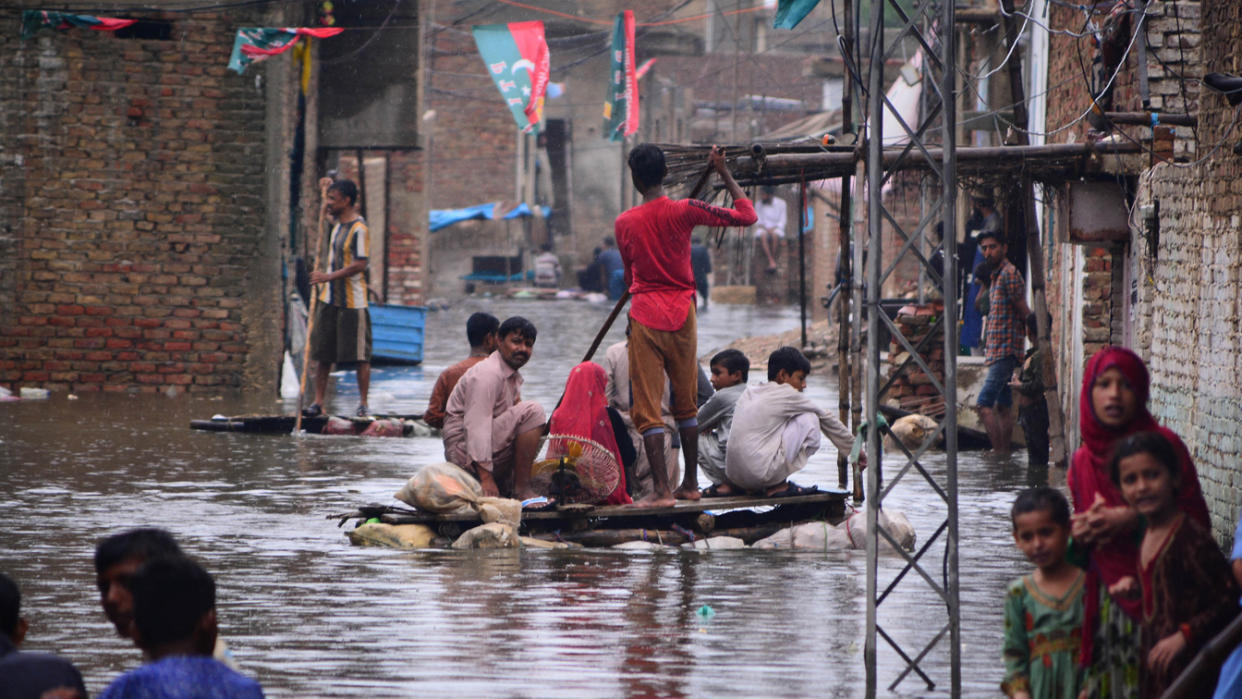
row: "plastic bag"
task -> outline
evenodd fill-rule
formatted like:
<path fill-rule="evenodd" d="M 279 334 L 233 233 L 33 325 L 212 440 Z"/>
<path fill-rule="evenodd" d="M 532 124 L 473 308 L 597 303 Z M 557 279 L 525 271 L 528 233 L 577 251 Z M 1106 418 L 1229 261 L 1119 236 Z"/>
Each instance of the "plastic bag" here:
<path fill-rule="evenodd" d="M 493 522 L 470 529 L 463 533 L 452 544 L 453 549 L 505 548 L 520 548 L 521 544 L 520 539 L 513 527 L 499 522 Z"/>
<path fill-rule="evenodd" d="M 476 479 L 458 466 L 448 462 L 425 465 L 393 496 L 399 500 L 416 508 L 439 514 L 466 514 L 478 511 L 479 504 L 482 497 L 482 488 Z"/>

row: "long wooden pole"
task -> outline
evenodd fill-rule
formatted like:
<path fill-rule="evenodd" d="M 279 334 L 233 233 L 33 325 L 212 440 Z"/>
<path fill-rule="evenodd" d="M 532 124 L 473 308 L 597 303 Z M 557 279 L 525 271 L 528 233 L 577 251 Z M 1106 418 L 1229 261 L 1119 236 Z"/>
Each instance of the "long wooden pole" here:
<path fill-rule="evenodd" d="M 1040 369 L 1049 421 L 1050 463 L 1060 469 L 1067 466 L 1067 454 L 1063 417 L 1055 375 L 1046 297 L 1042 246 L 1035 216 L 1034 185 L 1030 177 L 1024 177 L 1023 219 L 1037 328 L 1036 344 L 1042 357 Z M 1022 52 L 1015 48 L 1009 67 L 1012 101 L 1014 105 L 1014 120 L 1020 145 L 1029 147 L 1028 116 L 1022 78 Z M 1008 44 L 1013 47 L 1019 39 L 1017 24 L 1013 16 L 1014 10 L 1013 0 L 1000 0 L 1006 14 L 1005 29 Z"/>
<path fill-rule="evenodd" d="M 317 285 L 312 285 L 306 333 L 304 340 L 304 351 L 298 398 L 296 418 L 293 433 L 295 434 L 301 431 L 303 408 L 307 379 L 310 369 L 309 365 L 310 357 L 311 335 L 313 330 L 319 294 Z M 327 188 L 320 188 L 319 211 L 315 239 L 314 251 L 315 257 L 314 271 L 319 271 L 321 254 L 322 235 L 324 220 L 324 203 L 327 193 Z"/>
<path fill-rule="evenodd" d="M 852 293 L 850 287 L 852 262 L 850 255 L 853 211 L 851 185 L 851 174 L 843 174 L 840 180 L 840 192 L 838 212 L 838 257 L 836 282 L 839 296 L 838 319 L 838 416 L 840 421 L 856 430 L 858 426 L 857 420 L 851 421 L 851 394 L 850 339 L 848 331 L 850 325 Z M 846 81 L 842 97 L 842 137 L 855 133 L 853 113 L 853 100 L 855 80 Z M 852 1 L 844 3 L 844 33 L 842 50 L 846 61 L 854 61 L 853 5 Z M 845 489 L 849 475 L 848 455 L 839 452 L 837 461 L 839 488 Z M 855 500 L 860 500 L 862 495 L 860 479 L 855 478 Z"/>

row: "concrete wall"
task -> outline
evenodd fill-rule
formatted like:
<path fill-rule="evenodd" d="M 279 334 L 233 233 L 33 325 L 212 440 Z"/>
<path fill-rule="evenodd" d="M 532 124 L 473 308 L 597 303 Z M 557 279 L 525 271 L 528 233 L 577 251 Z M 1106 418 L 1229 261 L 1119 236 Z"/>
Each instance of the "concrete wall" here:
<path fill-rule="evenodd" d="M 225 70 L 238 24 L 292 24 L 283 11 L 239 9 L 223 13 L 145 15 L 172 22 L 169 40 L 123 38 L 91 30 L 41 31 L 36 38 L 20 40 L 18 12 L 0 21 L 0 52 L 9 57 L 9 67 L 0 78 L 0 297 L 0 385 L 43 385 L 58 390 L 155 391 L 173 387 L 196 390 L 246 386 L 273 391 L 278 374 L 281 343 L 281 241 L 288 219 L 272 209 L 287 199 L 267 174 L 273 167 L 287 167 L 287 154 L 265 137 L 271 120 L 288 124 L 286 67 L 238 76 Z"/>

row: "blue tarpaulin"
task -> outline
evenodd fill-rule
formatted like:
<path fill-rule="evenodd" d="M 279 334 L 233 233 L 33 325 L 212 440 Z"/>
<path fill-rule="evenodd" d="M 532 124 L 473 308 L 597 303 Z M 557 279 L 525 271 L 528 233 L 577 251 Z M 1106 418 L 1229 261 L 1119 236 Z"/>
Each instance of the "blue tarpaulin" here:
<path fill-rule="evenodd" d="M 531 209 L 527 204 L 522 203 L 500 216 L 495 215 L 500 205 L 499 201 L 458 209 L 449 209 L 431 210 L 429 216 L 429 230 L 433 232 L 465 220 L 479 219 L 483 220 L 510 219 L 532 215 Z M 550 207 L 540 206 L 540 213 L 545 219 L 549 216 L 551 211 Z"/>

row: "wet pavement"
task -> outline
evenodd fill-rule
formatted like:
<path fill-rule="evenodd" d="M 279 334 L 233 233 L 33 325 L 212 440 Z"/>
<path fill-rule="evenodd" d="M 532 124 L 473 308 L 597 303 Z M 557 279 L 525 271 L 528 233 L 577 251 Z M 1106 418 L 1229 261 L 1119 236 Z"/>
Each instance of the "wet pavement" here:
<path fill-rule="evenodd" d="M 573 697 L 650 696 L 743 697 L 862 696 L 864 683 L 865 553 L 554 551 L 407 552 L 353 548 L 328 515 L 371 501 L 386 502 L 419 464 L 443 458 L 438 438 L 395 439 L 210 433 L 188 430 L 189 420 L 220 414 L 293 412 L 293 402 L 242 393 L 220 397 L 83 395 L 78 401 L 56 393 L 50 400 L 0 404 L 0 568 L 20 582 L 31 630 L 24 649 L 58 652 L 78 664 L 93 695 L 118 674 L 141 663 L 138 651 L 115 636 L 98 605 L 90 559 L 97 538 L 135 526 L 167 527 L 217 578 L 221 630 L 241 667 L 275 697 L 386 696 Z M 1009 535 L 1008 509 L 1017 490 L 1045 476 L 1027 471 L 1023 454 L 1004 461 L 966 452 L 959 456 L 964 694 L 995 696 L 1001 675 L 1002 601 L 1006 582 L 1027 571 Z M 527 315 L 540 329 L 523 394 L 552 409 L 566 376 L 611 308 L 578 302 L 476 299 L 428 316 L 426 360 L 421 367 L 376 368 L 370 404 L 375 412 L 420 413 L 439 371 L 466 355 L 464 320 L 474 310 Z M 880 608 L 881 625 L 911 653 L 922 648 L 946 617 L 933 591 L 910 575 Z M 798 310 L 717 306 L 699 317 L 701 355 L 741 334 L 764 335 L 796 327 Z M 944 694 L 949 679 L 947 645 L 929 654 L 923 668 L 940 685 L 932 692 L 916 677 L 886 690 L 903 667 L 896 653 L 880 645 L 880 695 Z M 943 519 L 943 507 L 930 489 L 909 480 L 886 501 L 909 517 L 922 543 Z M 836 486 L 835 456 L 830 449 L 814 458 L 798 482 Z M 351 374 L 341 378 L 331 410 L 350 413 L 358 402 Z M 833 378 L 812 374 L 807 394 L 835 408 Z M 898 572 L 896 558 L 884 557 L 882 586 Z M 924 559 L 936 571 L 944 549 L 938 543 Z M 943 455 L 925 461 L 932 472 L 943 468 Z M 717 612 L 711 619 L 695 614 L 704 604 Z"/>

